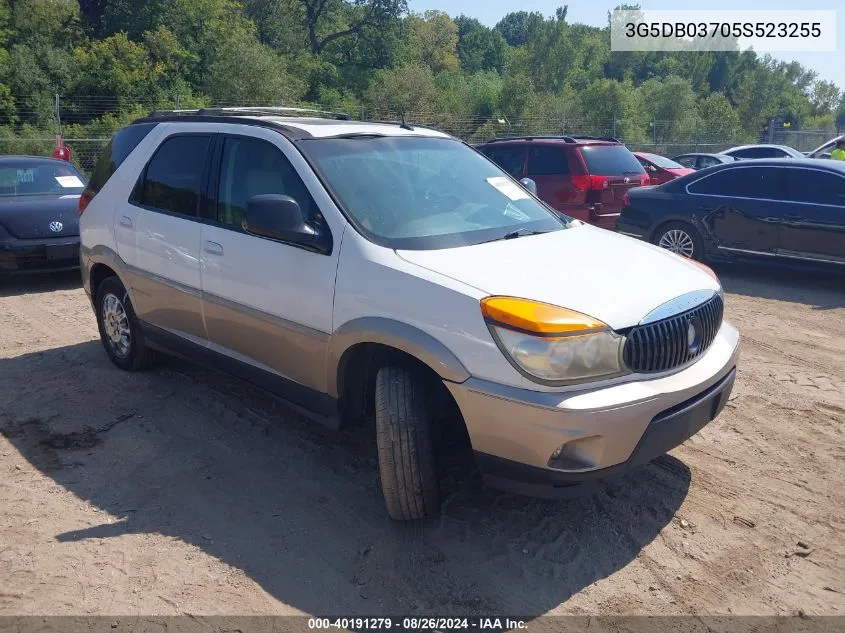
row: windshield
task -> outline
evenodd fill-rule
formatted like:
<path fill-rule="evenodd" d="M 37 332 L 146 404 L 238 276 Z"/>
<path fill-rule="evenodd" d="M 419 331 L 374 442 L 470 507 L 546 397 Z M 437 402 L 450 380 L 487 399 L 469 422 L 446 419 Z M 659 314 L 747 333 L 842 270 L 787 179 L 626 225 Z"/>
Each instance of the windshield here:
<path fill-rule="evenodd" d="M 659 155 L 648 153 L 643 153 L 641 156 L 647 161 L 659 167 L 666 169 L 684 169 L 683 165 L 665 157 Z"/>
<path fill-rule="evenodd" d="M 72 165 L 55 161 L 22 160 L 24 161 L 4 161 L 0 166 L 0 196 L 53 195 L 73 195 L 82 193 L 85 186 L 84 179 L 81 175 Z"/>
<path fill-rule="evenodd" d="M 492 162 L 460 142 L 452 139 L 421 137 L 370 137 L 307 139 L 299 144 L 329 188 L 339 200 L 353 223 L 369 239 L 387 248 L 417 250 L 448 248 L 563 229 L 566 223 L 531 196 Z"/>
<path fill-rule="evenodd" d="M 645 173 L 643 167 L 632 153 L 625 147 L 621 145 L 589 145 L 581 148 L 582 154 L 586 163 L 588 171 L 591 175 L 616 176 Z"/>

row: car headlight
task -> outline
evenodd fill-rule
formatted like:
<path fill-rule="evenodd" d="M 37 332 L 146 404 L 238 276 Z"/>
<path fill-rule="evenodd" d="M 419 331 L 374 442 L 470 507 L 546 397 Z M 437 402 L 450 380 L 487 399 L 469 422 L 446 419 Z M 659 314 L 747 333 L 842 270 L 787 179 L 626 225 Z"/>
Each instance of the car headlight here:
<path fill-rule="evenodd" d="M 535 381 L 556 384 L 574 383 L 625 373 L 622 357 L 624 339 L 604 323 L 584 314 L 560 307 L 520 298 L 494 296 L 481 301 L 482 313 L 497 344 L 512 364 L 524 374 Z"/>

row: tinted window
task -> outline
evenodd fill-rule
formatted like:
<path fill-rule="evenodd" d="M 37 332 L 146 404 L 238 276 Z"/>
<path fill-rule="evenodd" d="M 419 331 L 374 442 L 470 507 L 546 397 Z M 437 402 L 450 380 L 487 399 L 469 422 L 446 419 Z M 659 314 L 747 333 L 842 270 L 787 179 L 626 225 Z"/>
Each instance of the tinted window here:
<path fill-rule="evenodd" d="M 528 156 L 528 168 L 527 172 L 528 176 L 557 175 L 569 174 L 568 162 L 565 151 L 561 148 L 549 146 L 534 146 L 529 149 Z"/>
<path fill-rule="evenodd" d="M 788 179 L 788 198 L 793 201 L 832 205 L 845 206 L 845 178 L 837 175 L 816 170 L 804 169 L 789 170 Z"/>
<path fill-rule="evenodd" d="M 524 146 L 509 146 L 507 147 L 496 147 L 485 149 L 484 153 L 504 170 L 514 177 L 519 177 L 522 175 L 524 163 Z"/>
<path fill-rule="evenodd" d="M 774 158 L 779 158 L 786 157 L 788 154 L 776 148 L 750 148 L 748 149 L 740 150 L 730 153 L 734 158 L 745 159 Z"/>
<path fill-rule="evenodd" d="M 744 168 L 738 167 L 730 169 L 726 169 L 697 181 L 689 185 L 690 192 L 694 193 L 733 197 L 772 199 L 776 200 L 785 198 L 785 174 L 786 170 L 773 167 L 750 167 Z"/>
<path fill-rule="evenodd" d="M 683 166 L 689 168 L 696 168 L 696 157 L 692 156 L 682 156 L 680 157 L 676 157 L 676 161 Z"/>
<path fill-rule="evenodd" d="M 718 159 L 711 157 L 703 156 L 699 158 L 699 169 L 704 169 L 716 165 L 723 164 Z"/>
<path fill-rule="evenodd" d="M 118 131 L 108 144 L 99 159 L 94 169 L 88 187 L 95 193 L 99 192 L 111 176 L 120 166 L 128 156 L 156 125 L 155 123 L 131 125 Z"/>
<path fill-rule="evenodd" d="M 4 161 L 0 166 L 0 196 L 53 195 L 61 195 L 80 194 L 85 187 L 84 178 L 71 164 L 55 161 L 40 161 L 33 159 L 19 161 Z"/>
<path fill-rule="evenodd" d="M 632 153 L 625 147 L 621 145 L 595 145 L 582 147 L 581 152 L 586 163 L 588 172 L 593 175 L 618 176 L 645 173 L 643 168 Z"/>
<path fill-rule="evenodd" d="M 217 220 L 224 224 L 240 228 L 245 217 L 247 201 L 254 196 L 268 194 L 288 195 L 296 199 L 303 211 L 311 217 L 315 210 L 313 201 L 304 184 L 289 161 L 279 149 L 269 142 L 260 139 L 245 137 L 227 137 L 224 141 L 219 182 Z"/>
<path fill-rule="evenodd" d="M 210 136 L 192 135 L 170 137 L 161 144 L 146 168 L 142 181 L 136 189 L 138 194 L 133 193 L 133 202 L 153 208 L 192 216 L 196 215 L 201 185 L 201 179 L 210 141 Z"/>

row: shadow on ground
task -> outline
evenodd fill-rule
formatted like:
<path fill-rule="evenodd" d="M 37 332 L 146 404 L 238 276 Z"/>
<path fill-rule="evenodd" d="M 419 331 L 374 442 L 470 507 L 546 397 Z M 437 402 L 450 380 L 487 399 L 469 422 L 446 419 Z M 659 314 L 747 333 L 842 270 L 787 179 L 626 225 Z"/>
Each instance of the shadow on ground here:
<path fill-rule="evenodd" d="M 0 297 L 7 297 L 27 294 L 31 294 L 78 288 L 82 285 L 79 270 L 72 270 L 63 272 L 25 275 L 0 275 Z"/>
<path fill-rule="evenodd" d="M 395 524 L 386 517 L 380 494 L 372 430 L 366 427 L 333 434 L 314 427 L 251 386 L 179 361 L 167 361 L 162 368 L 139 374 L 122 373 L 110 365 L 97 341 L 4 360 L 0 365 L 0 401 L 8 403 L 0 417 L 0 431 L 33 466 L 68 491 L 118 518 L 115 522 L 54 534 L 60 545 L 87 539 L 108 539 L 127 534 L 160 534 L 178 538 L 243 571 L 277 600 L 308 613 L 379 614 L 447 613 L 451 615 L 503 613 L 537 616 L 551 610 L 587 586 L 625 567 L 671 521 L 690 486 L 690 471 L 682 462 L 667 456 L 591 496 L 571 501 L 546 502 L 481 489 L 477 475 L 467 470 L 446 473 L 444 507 L 440 519 L 409 525 Z"/>
<path fill-rule="evenodd" d="M 845 273 L 831 269 L 802 269 L 754 264 L 735 263 L 714 266 L 726 292 L 753 297 L 800 303 L 811 306 L 817 310 L 827 310 L 845 307 Z"/>

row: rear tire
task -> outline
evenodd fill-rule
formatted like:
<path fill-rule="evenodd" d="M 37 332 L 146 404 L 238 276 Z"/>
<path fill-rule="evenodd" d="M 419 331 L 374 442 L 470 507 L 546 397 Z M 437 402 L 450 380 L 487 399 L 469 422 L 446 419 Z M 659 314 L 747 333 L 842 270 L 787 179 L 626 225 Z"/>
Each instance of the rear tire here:
<path fill-rule="evenodd" d="M 692 225 L 684 222 L 670 222 L 660 227 L 654 236 L 653 243 L 663 248 L 686 258 L 701 261 L 704 255 L 703 243 L 699 233 Z"/>
<path fill-rule="evenodd" d="M 102 343 L 111 361 L 118 367 L 127 371 L 136 371 L 149 367 L 152 363 L 154 353 L 145 346 L 139 322 L 135 314 L 125 287 L 116 276 L 111 276 L 102 281 L 97 288 L 95 303 L 97 321 Z"/>
<path fill-rule="evenodd" d="M 424 381 L 408 369 L 400 366 L 386 366 L 377 372 L 375 388 L 375 415 L 381 484 L 388 514 L 394 520 L 407 521 L 435 517 L 439 512 L 439 485 L 437 477 L 430 416 L 427 410 L 427 395 Z"/>

